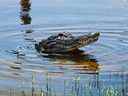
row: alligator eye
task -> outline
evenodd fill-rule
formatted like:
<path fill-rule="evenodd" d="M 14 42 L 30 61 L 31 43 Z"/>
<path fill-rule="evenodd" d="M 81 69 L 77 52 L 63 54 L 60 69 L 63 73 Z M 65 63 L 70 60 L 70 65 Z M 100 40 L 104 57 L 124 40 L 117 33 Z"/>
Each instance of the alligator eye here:
<path fill-rule="evenodd" d="M 79 43 L 82 43 L 82 40 L 80 40 Z"/>
<path fill-rule="evenodd" d="M 80 42 L 82 44 L 85 42 L 84 39 L 81 39 Z"/>

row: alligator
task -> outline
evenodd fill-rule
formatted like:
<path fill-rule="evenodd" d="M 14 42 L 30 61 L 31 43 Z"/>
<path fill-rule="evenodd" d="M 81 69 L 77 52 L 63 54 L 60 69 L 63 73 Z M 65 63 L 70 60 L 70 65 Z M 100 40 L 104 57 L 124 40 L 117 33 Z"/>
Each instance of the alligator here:
<path fill-rule="evenodd" d="M 62 32 L 51 36 L 46 39 L 41 40 L 39 43 L 35 44 L 36 49 L 41 52 L 52 53 L 60 53 L 73 52 L 73 51 L 85 46 L 86 46 L 97 41 L 100 35 L 100 33 L 98 32 L 93 33 L 89 33 L 85 35 L 78 36 L 74 36 L 70 33 L 68 32 Z"/>

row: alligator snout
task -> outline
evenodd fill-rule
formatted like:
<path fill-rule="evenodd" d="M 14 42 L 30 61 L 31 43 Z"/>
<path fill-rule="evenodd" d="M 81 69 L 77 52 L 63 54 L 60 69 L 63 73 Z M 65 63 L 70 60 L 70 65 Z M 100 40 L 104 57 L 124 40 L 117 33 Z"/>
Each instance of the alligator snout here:
<path fill-rule="evenodd" d="M 98 40 L 98 39 L 100 35 L 100 34 L 101 33 L 97 32 L 93 34 L 85 35 L 78 38 L 81 38 L 77 41 L 79 42 L 79 47 L 80 47 L 91 44 L 92 43 L 93 43 Z"/>

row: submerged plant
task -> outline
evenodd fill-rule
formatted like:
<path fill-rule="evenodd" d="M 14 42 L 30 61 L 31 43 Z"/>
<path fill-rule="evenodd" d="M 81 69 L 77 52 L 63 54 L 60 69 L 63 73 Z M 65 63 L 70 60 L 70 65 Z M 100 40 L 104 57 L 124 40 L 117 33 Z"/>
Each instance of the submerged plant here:
<path fill-rule="evenodd" d="M 103 96 L 121 96 L 121 92 L 120 94 L 119 90 L 112 88 L 114 87 L 110 87 L 103 90 Z"/>

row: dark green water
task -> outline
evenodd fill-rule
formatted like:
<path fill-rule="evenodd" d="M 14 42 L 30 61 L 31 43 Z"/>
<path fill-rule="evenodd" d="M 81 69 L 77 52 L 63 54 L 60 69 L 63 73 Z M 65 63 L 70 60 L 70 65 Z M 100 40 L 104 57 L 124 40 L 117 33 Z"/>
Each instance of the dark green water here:
<path fill-rule="evenodd" d="M 1 0 L 0 3 L 0 96 L 128 96 L 128 0 L 64 0 L 32 0 L 31 10 L 28 11 L 29 14 L 27 18 L 28 21 L 27 24 L 21 24 L 21 19 L 24 19 L 21 15 L 21 6 L 19 0 Z M 63 31 L 67 31 L 72 33 L 74 36 L 79 35 L 86 34 L 89 32 L 101 32 L 101 35 L 99 39 L 96 43 L 86 47 L 81 48 L 84 52 L 82 56 L 80 53 L 74 54 L 70 54 L 55 56 L 50 56 L 47 54 L 40 54 L 34 49 L 34 44 L 42 39 L 46 38 L 50 35 Z M 14 54 L 17 49 L 20 55 Z"/>

